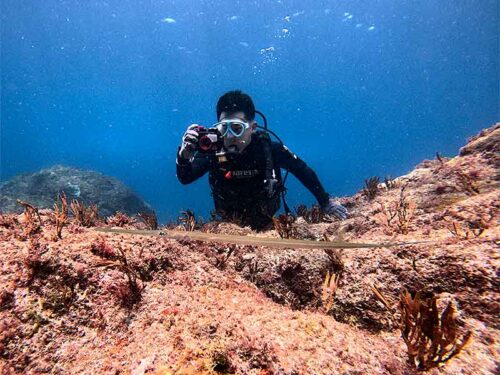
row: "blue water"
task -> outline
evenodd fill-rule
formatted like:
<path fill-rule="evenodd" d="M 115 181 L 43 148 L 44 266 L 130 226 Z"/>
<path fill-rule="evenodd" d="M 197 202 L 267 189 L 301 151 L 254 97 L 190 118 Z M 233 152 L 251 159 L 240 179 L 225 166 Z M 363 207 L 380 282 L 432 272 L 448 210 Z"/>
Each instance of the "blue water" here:
<path fill-rule="evenodd" d="M 315 169 L 328 192 L 337 196 L 352 194 L 361 188 L 366 177 L 405 174 L 424 158 L 433 158 L 436 152 L 454 156 L 467 137 L 499 120 L 499 0 L 343 1 L 137 1 L 109 1 L 1 0 L 1 143 L 0 180 L 6 180 L 18 174 L 60 164 L 97 170 L 123 180 L 155 208 L 162 221 L 176 217 L 179 210 L 189 208 L 205 216 L 213 206 L 206 177 L 190 185 L 182 186 L 175 177 L 175 152 L 185 128 L 193 122 L 209 125 L 215 122 L 215 102 L 225 91 L 240 88 L 252 96 L 258 108 L 267 115 L 270 128 L 277 132 L 289 147 Z M 292 177 L 289 181 L 288 204 L 314 203 L 313 196 Z"/>

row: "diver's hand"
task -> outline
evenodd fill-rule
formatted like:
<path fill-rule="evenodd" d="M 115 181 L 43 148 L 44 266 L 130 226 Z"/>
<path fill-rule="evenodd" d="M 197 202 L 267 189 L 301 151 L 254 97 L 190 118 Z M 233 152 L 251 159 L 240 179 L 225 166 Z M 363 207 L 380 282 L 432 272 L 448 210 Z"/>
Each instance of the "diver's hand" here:
<path fill-rule="evenodd" d="M 199 134 L 197 128 L 200 126 L 196 124 L 191 124 L 187 129 L 183 136 L 182 140 L 182 144 L 179 150 L 178 157 L 184 160 L 191 160 L 198 146 L 198 140 Z"/>
<path fill-rule="evenodd" d="M 347 219 L 348 212 L 346 208 L 340 204 L 335 202 L 335 199 L 331 196 L 328 201 L 325 204 L 321 205 L 322 212 L 325 214 L 334 216 L 341 220 L 343 220 Z"/>

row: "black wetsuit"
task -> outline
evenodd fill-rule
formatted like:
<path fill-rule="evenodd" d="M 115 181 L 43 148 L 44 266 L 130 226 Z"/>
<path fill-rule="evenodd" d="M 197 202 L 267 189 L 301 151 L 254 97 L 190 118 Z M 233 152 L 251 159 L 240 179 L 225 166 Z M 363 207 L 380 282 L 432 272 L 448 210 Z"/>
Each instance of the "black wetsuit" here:
<path fill-rule="evenodd" d="M 250 225 L 253 229 L 260 230 L 268 228 L 272 223 L 272 217 L 280 209 L 280 194 L 283 189 L 282 183 L 281 168 L 288 170 L 315 196 L 319 204 L 328 203 L 329 195 L 322 186 L 315 172 L 293 153 L 280 143 L 272 142 L 267 133 L 259 131 L 253 133 L 251 142 L 235 159 L 222 163 L 218 162 L 214 154 L 197 153 L 192 162 L 177 160 L 177 177 L 182 184 L 189 184 L 209 172 L 209 181 L 215 206 L 215 212 L 225 220 L 236 222 L 242 225 Z M 277 180 L 276 188 L 270 191 L 266 187 L 266 182 L 273 178 Z"/>

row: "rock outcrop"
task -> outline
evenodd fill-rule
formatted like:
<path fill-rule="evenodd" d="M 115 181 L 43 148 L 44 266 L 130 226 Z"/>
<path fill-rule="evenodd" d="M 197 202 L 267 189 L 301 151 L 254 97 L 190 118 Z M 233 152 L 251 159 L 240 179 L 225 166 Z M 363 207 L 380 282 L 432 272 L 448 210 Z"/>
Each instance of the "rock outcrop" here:
<path fill-rule="evenodd" d="M 39 208 L 52 208 L 57 197 L 61 192 L 65 193 L 69 201 L 76 199 L 82 200 L 86 204 L 96 204 L 102 217 L 113 215 L 118 211 L 131 215 L 135 215 L 140 212 L 151 212 L 152 208 L 140 197 L 116 178 L 110 177 L 98 172 L 57 165 L 31 174 L 22 174 L 0 184 L 0 212 L 22 212 L 22 207 L 16 203 L 17 198 L 28 202 Z"/>
<path fill-rule="evenodd" d="M 378 186 L 370 198 L 363 192 L 340 199 L 351 211 L 348 221 L 308 224 L 299 219 L 293 224 L 307 228 L 289 233 L 356 242 L 410 242 L 414 244 L 370 249 L 340 249 L 333 251 L 267 248 L 259 246 L 190 241 L 188 231 L 182 240 L 126 234 L 100 233 L 71 221 L 63 228 L 61 240 L 53 236 L 56 224 L 51 210 L 40 210 L 40 216 L 0 214 L 0 373 L 198 374 L 203 373 L 268 374 L 417 374 L 417 366 L 431 374 L 498 374 L 499 307 L 499 201 L 498 152 L 500 129 L 498 124 L 471 139 L 457 157 L 424 161 L 413 172 Z M 423 301 L 438 300 L 434 309 L 449 312 L 438 325 L 420 321 L 424 340 L 437 339 L 444 325 L 450 329 L 444 341 L 462 343 L 461 338 L 472 335 L 463 349 L 440 367 L 416 361 L 402 337 L 405 329 L 401 297 L 401 292 L 420 293 Z M 276 230 L 257 234 L 229 223 L 207 223 L 201 229 L 255 236 L 278 236 Z M 323 283 L 326 273 L 339 276 L 332 306 L 324 306 Z M 138 222 L 122 220 L 107 224 L 143 228 Z M 373 291 L 383 294 L 384 302 Z"/>

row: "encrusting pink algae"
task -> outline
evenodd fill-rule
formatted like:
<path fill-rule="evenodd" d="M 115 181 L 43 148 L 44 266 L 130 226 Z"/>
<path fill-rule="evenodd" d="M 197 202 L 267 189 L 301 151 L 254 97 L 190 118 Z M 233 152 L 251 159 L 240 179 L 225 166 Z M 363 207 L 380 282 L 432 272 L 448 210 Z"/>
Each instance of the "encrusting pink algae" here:
<path fill-rule="evenodd" d="M 498 374 L 499 211 L 500 123 L 473 137 L 456 157 L 422 161 L 410 174 L 373 186 L 369 198 L 363 191 L 340 200 L 352 213 L 347 221 L 310 223 L 299 217 L 288 230 L 297 238 L 365 243 L 414 242 L 409 245 L 375 248 L 308 249 L 267 247 L 257 243 L 237 244 L 192 239 L 99 232 L 95 228 L 148 229 L 145 223 L 133 218 L 105 222 L 97 218 L 93 226 L 71 216 L 62 219 L 60 211 L 31 209 L 26 205 L 24 215 L 0 214 L 0 374 L 146 374 L 413 374 L 424 370 L 432 374 Z M 217 223 L 207 227 L 213 233 L 279 238 L 277 230 L 259 233 L 227 223 Z M 430 353 L 448 353 L 443 347 L 466 343 L 457 354 L 442 363 Z M 417 346 L 428 354 L 419 357 L 410 351 Z M 409 332 L 418 332 L 420 339 L 413 337 L 404 336 Z M 334 274 L 335 285 L 324 280 Z"/>

